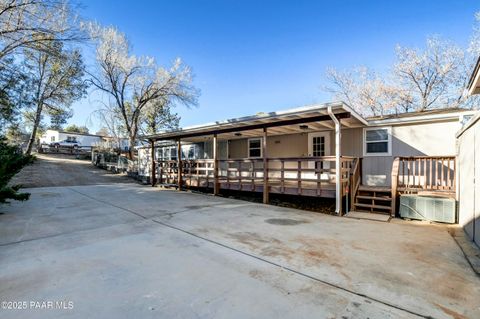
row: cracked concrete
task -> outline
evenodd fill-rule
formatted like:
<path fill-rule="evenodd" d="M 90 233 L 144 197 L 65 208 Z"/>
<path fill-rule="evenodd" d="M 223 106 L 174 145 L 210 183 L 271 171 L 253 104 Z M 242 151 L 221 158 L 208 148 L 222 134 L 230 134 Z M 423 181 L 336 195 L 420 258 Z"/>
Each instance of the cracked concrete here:
<path fill-rule="evenodd" d="M 125 317 L 144 318 L 214 318 L 268 318 L 272 317 L 291 318 L 404 318 L 419 317 L 450 318 L 480 318 L 480 282 L 446 228 L 356 220 L 205 195 L 163 190 L 132 184 L 110 184 L 104 185 L 34 188 L 30 201 L 0 207 L 4 214 L 0 215 L 0 296 L 2 301 L 69 300 L 75 302 L 72 310 L 0 310 L 0 318 L 55 318 L 62 317 L 85 318 Z"/>

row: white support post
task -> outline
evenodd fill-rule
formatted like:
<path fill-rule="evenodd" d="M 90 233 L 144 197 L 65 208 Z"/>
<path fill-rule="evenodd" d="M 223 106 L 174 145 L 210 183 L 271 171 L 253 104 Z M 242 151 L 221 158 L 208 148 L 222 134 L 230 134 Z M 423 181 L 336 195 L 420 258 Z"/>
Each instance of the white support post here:
<path fill-rule="evenodd" d="M 219 193 L 218 170 L 219 172 L 218 163 L 218 141 L 217 134 L 214 134 L 213 141 L 213 155 L 214 163 L 213 161 L 214 179 L 214 183 L 213 187 L 214 191 L 214 195 L 218 195 Z"/>
<path fill-rule="evenodd" d="M 328 113 L 332 120 L 335 124 L 335 162 L 336 170 L 335 168 L 336 178 L 336 206 L 335 213 L 341 216 L 342 212 L 342 176 L 341 153 L 341 126 L 340 122 L 336 117 L 333 112 L 331 106 L 328 106 Z"/>
<path fill-rule="evenodd" d="M 177 141 L 177 174 L 178 172 L 177 178 L 177 182 L 178 190 L 181 190 L 183 181 L 182 180 L 182 161 L 181 157 L 182 155 L 181 144 L 181 140 L 180 137 Z"/>

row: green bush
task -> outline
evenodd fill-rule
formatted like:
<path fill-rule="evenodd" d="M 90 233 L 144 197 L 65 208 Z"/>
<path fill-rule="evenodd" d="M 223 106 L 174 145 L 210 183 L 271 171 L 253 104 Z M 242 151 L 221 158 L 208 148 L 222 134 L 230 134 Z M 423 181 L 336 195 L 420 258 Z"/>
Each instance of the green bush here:
<path fill-rule="evenodd" d="M 30 195 L 29 193 L 20 193 L 19 190 L 22 185 L 8 185 L 8 184 L 12 177 L 16 174 L 25 166 L 33 162 L 34 157 L 30 155 L 24 155 L 21 150 L 16 146 L 9 145 L 4 137 L 0 137 L 0 203 L 7 203 L 9 198 L 10 199 L 23 201 L 28 199 Z"/>

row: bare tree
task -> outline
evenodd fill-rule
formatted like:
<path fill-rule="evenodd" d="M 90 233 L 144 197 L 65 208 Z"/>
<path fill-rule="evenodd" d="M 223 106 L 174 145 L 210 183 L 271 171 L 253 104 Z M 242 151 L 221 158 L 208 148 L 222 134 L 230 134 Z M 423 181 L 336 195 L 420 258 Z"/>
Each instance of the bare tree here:
<path fill-rule="evenodd" d="M 325 90 L 332 93 L 335 98 L 344 100 L 362 114 L 367 115 L 382 115 L 390 113 L 417 111 L 423 111 L 436 108 L 472 108 L 477 104 L 478 98 L 468 96 L 466 89 L 473 64 L 475 60 L 473 52 L 480 52 L 480 48 L 476 47 L 480 42 L 471 41 L 471 49 L 465 51 L 451 42 L 436 37 L 428 39 L 424 50 L 397 46 L 397 60 L 391 72 L 381 76 L 364 67 L 342 72 L 332 68 L 327 70 L 328 85 Z"/>
<path fill-rule="evenodd" d="M 81 55 L 78 50 L 70 50 L 64 49 L 62 43 L 56 42 L 52 42 L 49 51 L 55 51 L 53 55 L 43 51 L 26 49 L 25 55 L 25 69 L 29 82 L 29 92 L 31 92 L 32 124 L 32 131 L 27 146 L 26 154 L 30 154 L 36 138 L 37 129 L 44 114 L 63 114 L 68 113 L 70 105 L 76 100 L 83 96 L 87 87 L 85 82 L 83 81 L 84 67 Z"/>
<path fill-rule="evenodd" d="M 327 78 L 331 85 L 326 87 L 326 90 L 334 94 L 336 99 L 343 100 L 360 113 L 366 116 L 379 115 L 383 115 L 391 112 L 395 107 L 395 101 L 399 99 L 400 95 L 396 88 L 388 85 L 384 79 L 372 71 L 365 67 L 359 67 L 349 71 L 339 71 L 333 68 L 327 69 Z"/>
<path fill-rule="evenodd" d="M 85 33 L 81 31 L 78 17 L 75 14 L 71 3 L 66 0 L 0 0 L 0 62 L 7 56 L 18 51 L 18 49 L 28 47 L 46 51 L 50 50 L 52 42 L 57 42 L 76 41 L 87 38 Z M 47 35 L 39 37 L 38 34 Z"/>
<path fill-rule="evenodd" d="M 452 96 L 452 86 L 456 85 L 455 79 L 459 66 L 463 60 L 463 54 L 462 50 L 451 42 L 442 40 L 437 37 L 427 39 L 425 50 L 419 50 L 398 46 L 396 50 L 398 62 L 395 65 L 395 74 L 403 87 L 409 90 L 412 94 L 414 103 L 417 111 L 423 111 L 432 108 L 450 106 L 448 97 Z"/>
<path fill-rule="evenodd" d="M 190 68 L 182 64 L 181 60 L 177 58 L 169 69 L 165 69 L 157 65 L 152 57 L 139 57 L 132 54 L 130 45 L 124 34 L 113 28 L 100 28 L 92 25 L 91 31 L 97 40 L 96 58 L 97 62 L 97 72 L 90 72 L 91 82 L 95 88 L 109 96 L 111 109 L 121 119 L 129 138 L 130 151 L 129 156 L 133 159 L 133 151 L 142 123 L 146 109 L 163 105 L 157 101 L 169 101 L 169 103 L 182 103 L 188 106 L 196 104 L 198 92 L 192 85 L 192 74 Z"/>

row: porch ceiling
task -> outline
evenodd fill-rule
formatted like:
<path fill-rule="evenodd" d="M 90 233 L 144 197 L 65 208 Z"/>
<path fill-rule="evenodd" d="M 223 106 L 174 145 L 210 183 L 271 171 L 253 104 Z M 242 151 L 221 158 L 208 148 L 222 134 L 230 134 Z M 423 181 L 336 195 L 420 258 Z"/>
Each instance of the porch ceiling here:
<path fill-rule="evenodd" d="M 263 128 L 268 128 L 268 136 L 313 132 L 317 131 L 334 129 L 334 124 L 327 112 L 328 106 L 331 106 L 334 113 L 340 120 L 343 126 L 348 128 L 366 126 L 366 121 L 346 105 L 342 102 L 298 108 L 285 111 L 265 113 L 260 113 L 254 116 L 228 120 L 205 125 L 190 127 L 175 131 L 156 134 L 142 137 L 154 141 L 180 139 L 187 141 L 203 141 L 212 137 L 213 134 L 217 134 L 219 139 L 235 139 L 261 136 L 263 133 Z"/>

